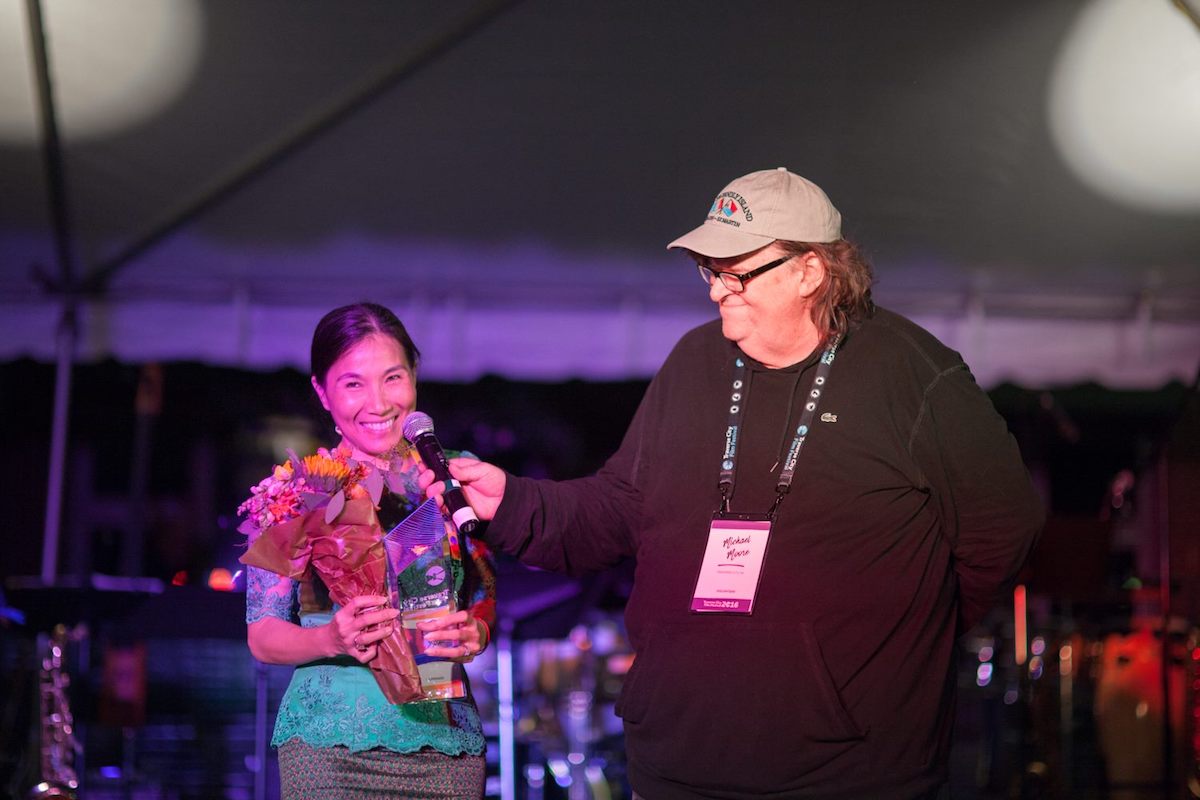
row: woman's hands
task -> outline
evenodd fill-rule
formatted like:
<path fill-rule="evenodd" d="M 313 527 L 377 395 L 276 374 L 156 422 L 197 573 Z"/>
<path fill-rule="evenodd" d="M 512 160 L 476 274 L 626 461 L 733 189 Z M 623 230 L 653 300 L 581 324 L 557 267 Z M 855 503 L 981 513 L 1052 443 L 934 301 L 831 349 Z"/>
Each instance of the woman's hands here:
<path fill-rule="evenodd" d="M 318 659 L 348 655 L 365 665 L 378 656 L 378 644 L 396 629 L 399 610 L 387 606 L 388 598 L 380 595 L 364 595 L 353 598 L 336 612 L 329 624 L 307 629 L 276 618 L 268 617 L 250 625 L 248 637 L 252 654 L 262 662 L 274 664 L 302 664 Z M 467 663 L 487 647 L 490 637 L 487 623 L 473 615 L 471 611 L 465 610 L 420 622 L 416 627 L 427 643 L 423 653 L 435 657 Z"/>
<path fill-rule="evenodd" d="M 335 614 L 327 629 L 336 654 L 348 654 L 364 665 L 376 657 L 379 642 L 391 634 L 397 624 L 398 610 L 387 606 L 387 598 L 383 596 L 365 595 L 353 598 Z M 471 615 L 470 611 L 465 610 L 421 622 L 416 626 L 426 640 L 425 655 L 463 662 L 469 661 L 485 649 L 489 640 L 489 632 L 487 624 Z"/>
<path fill-rule="evenodd" d="M 463 662 L 468 662 L 485 649 L 489 640 L 489 632 L 486 623 L 473 617 L 469 611 L 463 610 L 444 616 L 438 617 L 420 622 L 417 626 L 424 636 L 426 643 L 424 653 L 430 656 Z"/>
<path fill-rule="evenodd" d="M 378 651 L 378 643 L 392 633 L 399 610 L 387 606 L 388 597 L 375 595 L 362 595 L 353 598 L 336 613 L 329 625 L 325 626 L 329 636 L 334 655 L 348 654 L 364 665 L 375 658 Z"/>

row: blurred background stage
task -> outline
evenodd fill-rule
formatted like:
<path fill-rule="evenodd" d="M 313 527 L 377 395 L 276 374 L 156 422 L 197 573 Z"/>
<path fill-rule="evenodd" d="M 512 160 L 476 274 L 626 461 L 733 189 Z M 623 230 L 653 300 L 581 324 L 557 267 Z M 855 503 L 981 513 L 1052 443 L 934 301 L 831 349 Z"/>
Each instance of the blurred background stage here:
<path fill-rule="evenodd" d="M 22 797 L 40 771 L 41 692 L 69 703 L 87 798 L 276 797 L 273 756 L 264 746 L 288 670 L 257 666 L 246 651 L 235 508 L 289 446 L 301 453 L 333 440 L 304 372 L 312 326 L 330 307 L 367 298 L 394 307 L 424 353 L 419 399 L 448 447 L 469 449 L 519 474 L 569 478 L 593 471 L 616 446 L 649 378 L 681 333 L 715 315 L 692 266 L 662 248 L 701 219 L 713 194 L 734 175 L 783 164 L 824 186 L 876 266 L 878 302 L 913 318 L 962 353 L 1014 433 L 1051 516 L 1016 597 L 962 641 L 959 716 L 952 761 L 954 797 L 1199 798 L 1200 420 L 1200 12 L 1198 0 L 934 0 L 915 5 L 881 0 L 563 4 L 549 0 L 370 4 L 213 0 L 0 0 L 0 483 L 6 521 L 0 565 L 0 794 Z M 625 795 L 620 729 L 610 710 L 631 656 L 621 624 L 631 565 L 578 581 L 501 564 L 502 638 L 472 669 L 475 691 L 488 721 L 490 796 L 604 798 Z"/>
<path fill-rule="evenodd" d="M 263 749 L 290 669 L 256 665 L 245 647 L 244 588 L 236 561 L 241 549 L 232 511 L 287 446 L 302 452 L 333 437 L 301 371 L 252 372 L 190 364 L 135 366 L 111 362 L 76 367 L 76 397 L 62 555 L 63 576 L 57 589 L 38 592 L 13 576 L 38 575 L 49 414 L 21 398 L 51 392 L 53 367 L 22 360 L 0 367 L 5 392 L 0 407 L 8 456 L 0 474 L 9 499 L 5 559 L 9 605 L 25 613 L 25 625 L 8 620 L 0 631 L 0 679 L 6 687 L 0 738 L 6 782 L 31 774 L 35 724 L 37 634 L 60 622 L 72 623 L 75 638 L 65 649 L 88 798 L 277 797 L 273 752 Z M 1029 468 L 1053 507 L 1047 528 L 1025 574 L 1027 631 L 1021 637 L 1009 605 L 962 640 L 959 713 L 953 755 L 955 797 L 1182 798 L 1196 767 L 1196 713 L 1200 713 L 1198 616 L 1200 409 L 1194 389 L 1173 383 L 1154 391 L 1114 391 L 1091 385 L 1048 392 L 1000 385 L 990 393 L 1023 446 Z M 610 711 L 632 654 L 624 638 L 621 613 L 631 580 L 630 565 L 578 581 L 533 571 L 503 558 L 499 583 L 501 630 L 496 645 L 472 665 L 473 687 L 488 725 L 491 796 L 501 797 L 501 755 L 510 753 L 513 797 L 625 797 L 619 724 Z M 614 447 L 646 384 L 642 381 L 534 384 L 490 378 L 469 384 L 426 382 L 419 390 L 444 442 L 475 451 L 520 474 L 562 477 L 590 473 Z M 138 414 L 133 400 L 152 374 L 163 388 L 160 411 Z M 511 675 L 512 740 L 501 743 L 502 665 Z M 1173 578 L 1165 638 L 1160 570 L 1169 564 Z M 1164 702 L 1161 646 L 1166 642 L 1168 686 Z M 1165 758 L 1176 772 L 1163 784 Z M 1169 725 L 1172 749 L 1162 746 Z"/>

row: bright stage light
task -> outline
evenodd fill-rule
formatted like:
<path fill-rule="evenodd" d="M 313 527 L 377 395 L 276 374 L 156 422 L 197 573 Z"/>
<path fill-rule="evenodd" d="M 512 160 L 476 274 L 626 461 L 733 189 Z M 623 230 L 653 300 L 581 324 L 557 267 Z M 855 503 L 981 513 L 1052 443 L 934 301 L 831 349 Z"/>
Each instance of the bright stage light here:
<path fill-rule="evenodd" d="M 167 106 L 186 86 L 199 60 L 205 20 L 196 0 L 106 0 L 92 3 L 85 0 L 43 0 L 42 5 L 56 109 L 63 138 L 82 139 L 105 136 L 138 124 Z M 0 143 L 34 144 L 39 137 L 38 109 L 25 3 L 21 0 L 0 0 Z"/>
<path fill-rule="evenodd" d="M 1080 14 L 1065 41 L 1050 81 L 1048 98 L 1051 132 L 1061 155 L 1080 180 L 1099 193 L 1124 205 L 1158 213 L 1183 213 L 1200 211 L 1200 31 L 1189 15 L 1167 0 L 1095 0 Z"/>

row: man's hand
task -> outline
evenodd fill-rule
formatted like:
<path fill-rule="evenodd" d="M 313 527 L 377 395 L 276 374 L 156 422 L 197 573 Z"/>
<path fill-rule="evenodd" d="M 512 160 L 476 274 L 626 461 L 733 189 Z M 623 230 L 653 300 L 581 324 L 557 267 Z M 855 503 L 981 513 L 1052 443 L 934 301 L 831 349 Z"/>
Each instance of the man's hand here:
<path fill-rule="evenodd" d="M 448 461 L 451 474 L 461 485 L 464 496 L 481 521 L 492 520 L 503 496 L 506 483 L 506 473 L 492 464 L 469 458 L 455 458 Z M 423 467 L 419 476 L 419 485 L 426 493 L 427 497 L 436 498 L 441 506 L 444 484 L 436 479 L 432 470 Z"/>

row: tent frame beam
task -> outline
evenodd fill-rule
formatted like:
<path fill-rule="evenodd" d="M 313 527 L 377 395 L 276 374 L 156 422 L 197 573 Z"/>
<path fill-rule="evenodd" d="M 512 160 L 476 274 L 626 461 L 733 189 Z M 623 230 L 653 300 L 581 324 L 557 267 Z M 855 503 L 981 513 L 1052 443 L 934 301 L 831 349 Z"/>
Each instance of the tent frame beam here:
<path fill-rule="evenodd" d="M 483 0 L 465 17 L 430 39 L 413 54 L 385 65 L 327 108 L 319 111 L 290 130 L 273 139 L 213 181 L 194 198 L 167 212 L 149 227 L 148 231 L 96 268 L 88 277 L 83 288 L 88 294 L 103 294 L 109 283 L 120 270 L 173 232 L 220 203 L 392 89 L 434 63 L 520 1 L 516 0 Z"/>
<path fill-rule="evenodd" d="M 26 0 L 31 52 L 42 131 L 42 154 L 48 189 L 51 219 L 57 264 L 57 287 L 63 298 L 56 344 L 56 370 L 41 572 L 41 582 L 51 586 L 57 579 L 71 390 L 72 369 L 78 336 L 76 255 L 74 251 L 64 166 L 55 105 L 44 21 L 40 0 Z"/>

